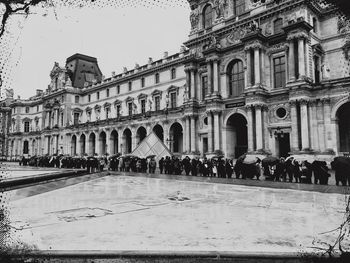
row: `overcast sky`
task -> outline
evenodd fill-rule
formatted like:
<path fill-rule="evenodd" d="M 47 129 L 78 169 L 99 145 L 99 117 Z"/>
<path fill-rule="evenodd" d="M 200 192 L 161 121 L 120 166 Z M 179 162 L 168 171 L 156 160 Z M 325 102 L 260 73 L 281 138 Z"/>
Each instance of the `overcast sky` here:
<path fill-rule="evenodd" d="M 106 77 L 111 76 L 111 71 L 121 72 L 124 65 L 129 69 L 134 67 L 135 63 L 142 65 L 147 63 L 148 57 L 152 57 L 155 61 L 163 56 L 164 51 L 169 51 L 169 55 L 178 52 L 182 43 L 186 41 L 190 30 L 189 8 L 185 0 L 172 1 L 171 5 L 166 6 L 167 0 L 158 0 L 162 3 L 157 6 L 152 3 L 133 7 L 124 2 L 124 6 L 103 8 L 73 8 L 63 7 L 49 10 L 35 9 L 35 14 L 30 15 L 25 21 L 20 18 L 12 18 L 23 22 L 18 22 L 23 28 L 18 35 L 11 56 L 12 69 L 11 76 L 15 95 L 20 95 L 23 99 L 34 95 L 36 89 L 46 89 L 50 81 L 49 74 L 56 60 L 63 67 L 64 66 L 66 58 L 76 53 L 80 53 L 96 57 L 102 72 Z"/>

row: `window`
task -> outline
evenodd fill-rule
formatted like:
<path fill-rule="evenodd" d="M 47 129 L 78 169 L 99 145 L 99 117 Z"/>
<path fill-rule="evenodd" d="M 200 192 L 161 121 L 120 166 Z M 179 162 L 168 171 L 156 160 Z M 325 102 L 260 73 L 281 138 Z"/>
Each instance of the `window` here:
<path fill-rule="evenodd" d="M 25 113 L 29 113 L 29 107 L 25 107 Z"/>
<path fill-rule="evenodd" d="M 24 141 L 23 144 L 23 154 L 28 154 L 29 152 L 29 142 L 28 141 Z"/>
<path fill-rule="evenodd" d="M 170 108 L 172 109 L 176 108 L 177 104 L 176 101 L 176 92 L 172 92 L 171 94 L 170 92 Z"/>
<path fill-rule="evenodd" d="M 110 108 L 108 107 L 109 108 L 105 108 L 106 115 L 106 119 L 108 119 L 110 115 Z"/>
<path fill-rule="evenodd" d="M 155 99 L 155 111 L 159 111 L 160 109 L 160 96 L 156 96 Z"/>
<path fill-rule="evenodd" d="M 275 88 L 284 87 L 285 85 L 285 59 L 284 55 L 273 59 L 274 69 L 274 86 Z"/>
<path fill-rule="evenodd" d="M 145 87 L 145 78 L 143 78 L 145 77 L 141 78 L 141 87 Z"/>
<path fill-rule="evenodd" d="M 120 94 L 120 85 L 117 85 L 117 94 Z"/>
<path fill-rule="evenodd" d="M 155 82 L 156 84 L 159 83 L 159 73 L 156 73 L 155 76 Z"/>
<path fill-rule="evenodd" d="M 176 77 L 176 68 L 172 68 L 174 69 L 171 69 L 171 79 L 175 79 Z"/>
<path fill-rule="evenodd" d="M 132 84 L 131 80 L 128 84 L 128 90 L 131 91 L 132 89 Z"/>
<path fill-rule="evenodd" d="M 202 79 L 202 100 L 204 100 L 206 95 L 208 94 L 208 76 L 203 76 Z"/>
<path fill-rule="evenodd" d="M 234 10 L 233 11 L 235 16 L 238 16 L 244 13 L 245 9 L 245 0 L 234 0 L 233 6 Z"/>
<path fill-rule="evenodd" d="M 25 121 L 24 124 L 24 132 L 29 132 L 29 121 Z"/>
<path fill-rule="evenodd" d="M 121 105 L 117 105 L 116 110 L 117 114 L 117 118 L 119 118 L 120 117 Z"/>
<path fill-rule="evenodd" d="M 89 93 L 88 98 L 88 102 L 91 102 L 91 95 Z"/>
<path fill-rule="evenodd" d="M 213 14 L 211 5 L 207 5 L 204 9 L 203 14 L 203 26 L 205 29 L 210 27 L 212 26 Z"/>
<path fill-rule="evenodd" d="M 63 104 L 64 100 L 64 95 L 62 95 L 61 97 L 61 101 Z"/>
<path fill-rule="evenodd" d="M 90 123 L 91 119 L 91 115 L 92 115 L 91 111 L 88 111 L 87 114 L 87 121 L 89 121 Z"/>
<path fill-rule="evenodd" d="M 110 96 L 109 89 L 106 89 L 106 97 L 109 97 Z"/>
<path fill-rule="evenodd" d="M 132 102 L 129 102 L 128 105 L 128 115 L 131 116 L 133 112 L 132 113 L 133 107 Z"/>
<path fill-rule="evenodd" d="M 231 63 L 228 69 L 229 69 L 229 96 L 239 96 L 243 93 L 244 89 L 244 75 L 243 62 L 239 60 L 236 60 Z"/>
<path fill-rule="evenodd" d="M 283 31 L 282 29 L 283 23 L 283 19 L 281 18 L 276 19 L 273 23 L 274 29 L 274 34 L 275 34 L 279 33 Z"/>
<path fill-rule="evenodd" d="M 96 93 L 97 99 L 98 101 L 100 98 L 100 92 L 98 92 Z"/>
<path fill-rule="evenodd" d="M 35 121 L 36 130 L 40 129 L 39 128 L 39 121 L 37 118 Z"/>
<path fill-rule="evenodd" d="M 143 115 L 146 111 L 146 101 L 147 100 L 143 99 L 141 101 L 141 112 Z"/>
<path fill-rule="evenodd" d="M 61 116 L 61 127 L 65 126 L 64 125 L 64 114 L 62 111 Z"/>
<path fill-rule="evenodd" d="M 75 114 L 74 112 L 74 125 L 78 125 L 79 123 L 79 116 L 80 114 L 76 112 Z"/>
<path fill-rule="evenodd" d="M 75 103 L 79 103 L 79 96 L 75 96 Z"/>
<path fill-rule="evenodd" d="M 37 105 L 37 112 L 39 112 L 39 105 Z"/>

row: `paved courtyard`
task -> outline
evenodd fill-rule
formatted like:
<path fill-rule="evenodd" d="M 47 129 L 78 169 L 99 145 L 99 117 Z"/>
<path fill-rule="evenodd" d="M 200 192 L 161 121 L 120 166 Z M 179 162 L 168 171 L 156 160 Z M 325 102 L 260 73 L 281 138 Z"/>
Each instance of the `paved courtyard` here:
<path fill-rule="evenodd" d="M 15 190 L 7 193 L 9 202 L 11 225 L 17 230 L 12 234 L 25 242 L 36 245 L 41 250 L 110 250 L 203 251 L 263 252 L 283 252 L 290 253 L 310 250 L 314 238 L 320 238 L 326 242 L 333 242 L 335 234 L 320 235 L 320 233 L 337 228 L 342 221 L 345 208 L 345 198 L 343 194 L 268 188 L 229 184 L 211 183 L 196 181 L 187 181 L 139 176 L 110 175 L 101 177 L 94 177 L 89 180 L 36 192 L 36 188 Z M 22 193 L 29 190 L 28 196 Z"/>

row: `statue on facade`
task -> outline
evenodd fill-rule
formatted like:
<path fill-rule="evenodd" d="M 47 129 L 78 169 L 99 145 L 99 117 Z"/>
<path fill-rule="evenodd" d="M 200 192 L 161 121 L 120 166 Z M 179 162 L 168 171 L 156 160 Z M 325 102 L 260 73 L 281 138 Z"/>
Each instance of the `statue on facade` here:
<path fill-rule="evenodd" d="M 193 30 L 197 28 L 198 27 L 199 17 L 199 12 L 198 8 L 193 8 L 191 11 L 190 15 L 191 29 Z"/>
<path fill-rule="evenodd" d="M 217 19 L 222 17 L 224 16 L 224 12 L 227 4 L 227 0 L 215 0 L 214 2 L 215 6 L 214 8 L 216 13 L 216 17 Z"/>
<path fill-rule="evenodd" d="M 184 102 L 188 101 L 189 97 L 189 94 L 188 89 L 186 83 L 184 86 L 183 101 Z"/>
<path fill-rule="evenodd" d="M 250 23 L 249 28 L 250 32 L 255 32 L 259 30 L 259 23 L 255 20 L 254 20 Z"/>
<path fill-rule="evenodd" d="M 135 102 L 132 103 L 133 109 L 133 114 L 137 114 L 137 104 L 136 106 Z"/>
<path fill-rule="evenodd" d="M 328 64 L 329 63 L 326 63 L 321 66 L 322 76 L 323 79 L 327 79 L 330 78 L 330 68 Z"/>

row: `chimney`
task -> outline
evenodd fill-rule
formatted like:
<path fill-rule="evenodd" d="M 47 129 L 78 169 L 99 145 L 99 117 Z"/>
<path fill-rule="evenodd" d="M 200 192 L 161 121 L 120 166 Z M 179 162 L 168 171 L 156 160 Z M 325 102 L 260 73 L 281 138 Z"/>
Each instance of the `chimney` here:
<path fill-rule="evenodd" d="M 36 96 L 41 96 L 43 94 L 43 90 L 39 89 L 36 89 Z"/>
<path fill-rule="evenodd" d="M 116 76 L 116 72 L 114 71 L 112 71 L 112 77 L 115 77 Z"/>

